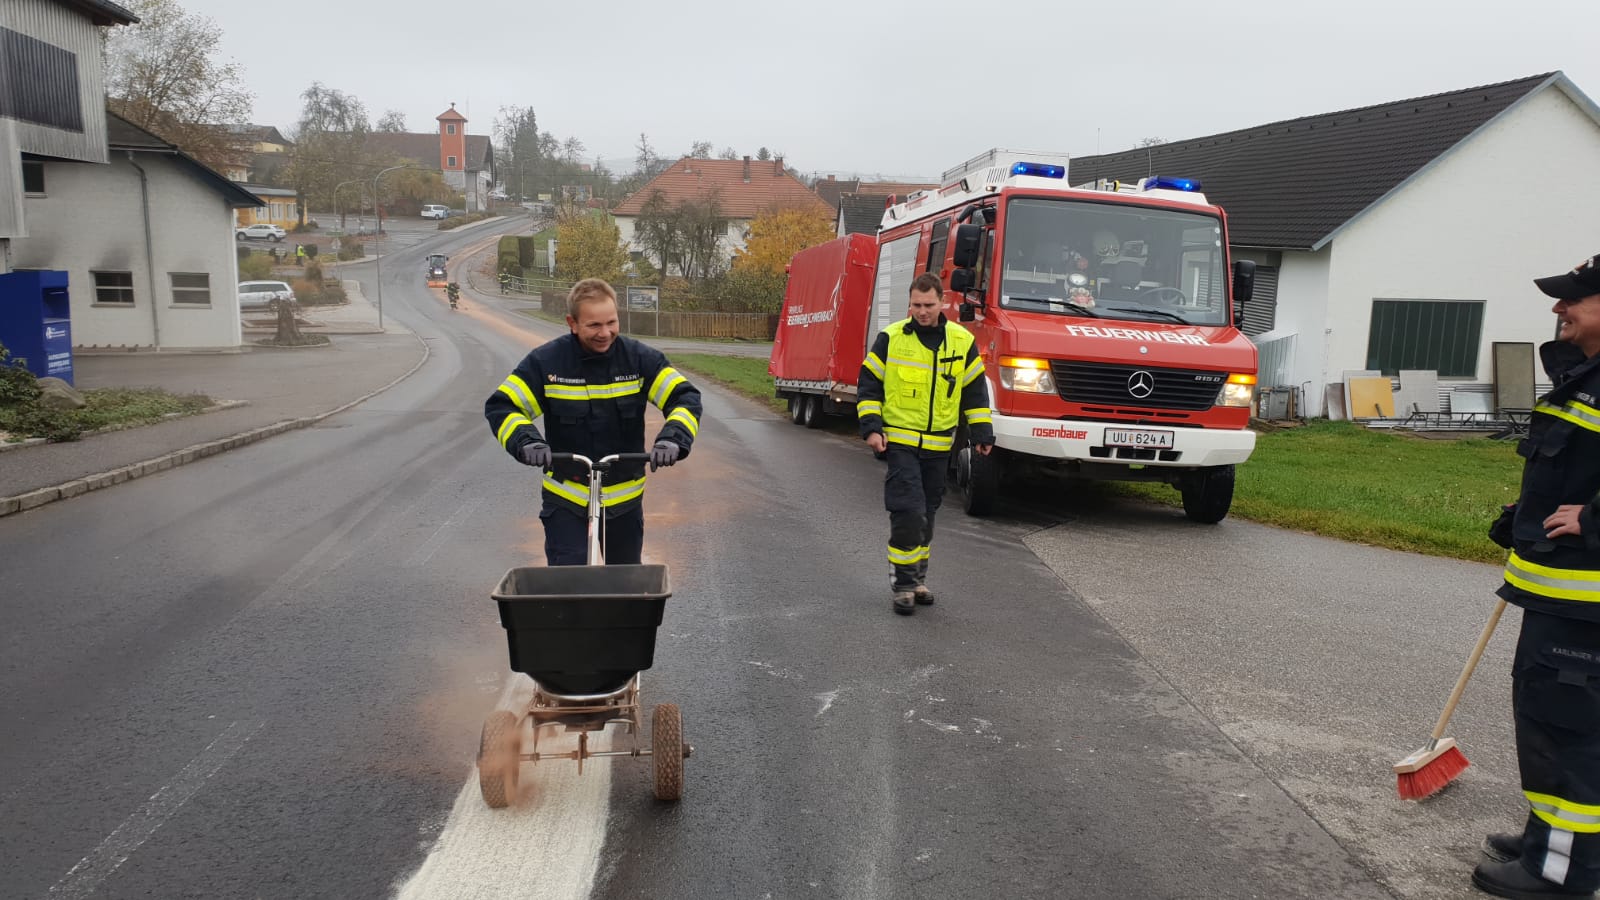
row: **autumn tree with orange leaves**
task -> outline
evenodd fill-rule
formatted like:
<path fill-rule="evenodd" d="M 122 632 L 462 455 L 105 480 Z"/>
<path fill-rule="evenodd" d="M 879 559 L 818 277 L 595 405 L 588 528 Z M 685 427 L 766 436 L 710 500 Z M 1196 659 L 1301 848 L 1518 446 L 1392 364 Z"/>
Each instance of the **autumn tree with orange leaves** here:
<path fill-rule="evenodd" d="M 801 250 L 832 240 L 836 235 L 834 222 L 825 214 L 809 210 L 786 209 L 765 213 L 752 220 L 746 246 L 737 252 L 731 265 L 735 272 L 757 272 L 781 276 L 794 255 Z"/>

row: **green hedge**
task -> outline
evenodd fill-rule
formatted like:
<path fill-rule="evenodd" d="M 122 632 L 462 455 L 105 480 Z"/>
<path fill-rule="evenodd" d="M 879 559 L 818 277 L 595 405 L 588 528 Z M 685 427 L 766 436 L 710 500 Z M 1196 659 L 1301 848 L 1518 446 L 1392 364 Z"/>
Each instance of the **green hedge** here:
<path fill-rule="evenodd" d="M 514 275 L 520 274 L 522 267 L 520 259 L 519 244 L 518 238 L 513 235 L 505 235 L 499 239 L 497 251 L 497 272 L 508 272 Z"/>

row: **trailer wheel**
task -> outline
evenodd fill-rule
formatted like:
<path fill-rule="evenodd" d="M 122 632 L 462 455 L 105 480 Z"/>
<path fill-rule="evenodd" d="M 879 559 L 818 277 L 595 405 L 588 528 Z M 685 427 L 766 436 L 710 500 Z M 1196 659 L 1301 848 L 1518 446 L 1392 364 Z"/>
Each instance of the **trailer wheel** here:
<path fill-rule="evenodd" d="M 964 489 L 964 510 L 969 516 L 984 517 L 992 514 L 997 506 L 1004 469 L 1004 451 L 993 447 L 989 455 L 977 454 L 969 444 L 960 450 L 958 465 L 958 480 Z"/>
<path fill-rule="evenodd" d="M 788 411 L 792 422 L 797 425 L 802 424 L 804 419 L 803 412 L 806 400 L 806 395 L 802 394 L 790 394 L 788 398 Z"/>
<path fill-rule="evenodd" d="M 684 750 L 681 713 L 677 704 L 665 703 L 655 706 L 652 717 L 652 758 L 654 773 L 654 793 L 657 800 L 676 801 L 681 799 L 683 788 L 684 766 Z"/>
<path fill-rule="evenodd" d="M 500 809 L 507 806 L 516 798 L 520 763 L 521 740 L 519 732 L 520 720 L 514 713 L 501 710 L 491 714 L 484 724 L 477 761 L 481 795 L 490 808 Z"/>
<path fill-rule="evenodd" d="M 1205 524 L 1216 524 L 1226 517 L 1231 507 L 1235 481 L 1235 466 L 1230 465 L 1203 469 L 1178 484 L 1186 517 L 1192 521 Z"/>
<path fill-rule="evenodd" d="M 807 395 L 805 399 L 802 424 L 808 428 L 814 429 L 822 427 L 824 423 L 823 398 L 816 395 Z"/>

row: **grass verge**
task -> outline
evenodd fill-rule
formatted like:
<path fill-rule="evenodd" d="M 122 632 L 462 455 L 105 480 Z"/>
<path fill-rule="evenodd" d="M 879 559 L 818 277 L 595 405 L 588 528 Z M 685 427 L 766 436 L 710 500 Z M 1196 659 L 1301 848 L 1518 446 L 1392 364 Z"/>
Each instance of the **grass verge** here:
<path fill-rule="evenodd" d="M 213 405 L 213 400 L 203 395 L 177 395 L 158 389 L 108 388 L 82 391 L 87 405 L 80 409 L 54 411 L 31 405 L 0 407 L 0 430 L 8 433 L 13 440 L 44 436 L 55 441 L 74 440 L 84 432 L 132 427 L 156 423 L 170 417 L 193 414 Z"/>
<path fill-rule="evenodd" d="M 1505 552 L 1487 540 L 1486 529 L 1502 505 L 1516 500 L 1521 467 L 1513 442 L 1482 440 L 1432 440 L 1367 429 L 1351 423 L 1317 420 L 1305 426 L 1260 435 L 1252 458 L 1238 469 L 1232 515 L 1253 521 L 1388 548 L 1489 563 L 1503 562 Z M 1181 504 L 1176 490 L 1160 484 L 1118 483 L 1112 486 L 1117 493 L 1143 497 L 1168 505 Z"/>
<path fill-rule="evenodd" d="M 757 400 L 767 402 L 770 408 L 779 413 L 786 412 L 786 403 L 774 397 L 774 378 L 767 372 L 768 360 L 762 358 L 725 356 L 712 354 L 674 353 L 671 357 L 672 364 L 676 367 L 703 377 Z"/>
<path fill-rule="evenodd" d="M 1487 563 L 1503 562 L 1505 552 L 1487 540 L 1486 529 L 1503 505 L 1516 500 L 1521 468 L 1513 442 L 1482 440 L 1430 440 L 1392 432 L 1370 430 L 1351 423 L 1316 420 L 1306 426 L 1260 434 L 1253 457 L 1239 468 L 1231 515 L 1266 524 L 1387 548 Z M 674 354 L 673 364 L 784 411 L 785 405 L 773 397 L 773 381 L 765 360 L 704 354 Z M 1106 490 L 1171 506 L 1182 504 L 1178 492 L 1162 483 L 1104 483 Z"/>

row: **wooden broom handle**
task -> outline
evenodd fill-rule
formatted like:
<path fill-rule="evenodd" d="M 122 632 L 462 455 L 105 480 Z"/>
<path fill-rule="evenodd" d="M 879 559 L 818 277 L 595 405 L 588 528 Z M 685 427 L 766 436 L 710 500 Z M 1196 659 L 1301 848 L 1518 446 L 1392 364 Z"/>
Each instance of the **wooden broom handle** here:
<path fill-rule="evenodd" d="M 1507 605 L 1507 601 L 1499 599 L 1481 633 L 1479 638 L 1460 675 L 1431 735 L 1430 746 L 1442 737 L 1455 708 L 1464 691 L 1468 681 L 1487 646 Z"/>

